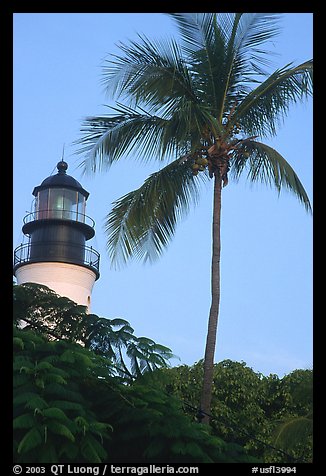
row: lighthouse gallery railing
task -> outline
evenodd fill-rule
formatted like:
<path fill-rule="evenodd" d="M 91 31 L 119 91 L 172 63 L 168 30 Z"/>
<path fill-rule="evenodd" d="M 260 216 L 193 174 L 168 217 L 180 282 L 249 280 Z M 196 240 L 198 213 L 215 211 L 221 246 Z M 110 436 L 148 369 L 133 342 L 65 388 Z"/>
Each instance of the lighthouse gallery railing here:
<path fill-rule="evenodd" d="M 14 270 L 21 265 L 34 262 L 52 262 L 50 261 L 68 262 L 85 266 L 92 268 L 97 275 L 99 272 L 99 268 L 100 254 L 91 246 L 79 245 L 63 242 L 55 242 L 51 243 L 47 242 L 46 246 L 48 247 L 52 245 L 55 252 L 55 258 L 51 259 L 51 255 L 47 255 L 46 258 L 36 259 L 31 256 L 31 249 L 34 249 L 38 247 L 44 247 L 44 243 L 32 243 L 22 244 L 14 250 Z M 82 258 L 78 259 L 67 260 L 67 255 L 73 254 L 73 252 L 79 250 L 81 251 Z"/>
<path fill-rule="evenodd" d="M 75 221 L 86 224 L 94 228 L 95 224 L 94 220 L 90 217 L 82 213 L 71 210 L 65 209 L 45 209 L 41 210 L 38 210 L 30 213 L 24 217 L 23 222 L 25 224 L 38 220 L 56 219 L 65 220 Z"/>

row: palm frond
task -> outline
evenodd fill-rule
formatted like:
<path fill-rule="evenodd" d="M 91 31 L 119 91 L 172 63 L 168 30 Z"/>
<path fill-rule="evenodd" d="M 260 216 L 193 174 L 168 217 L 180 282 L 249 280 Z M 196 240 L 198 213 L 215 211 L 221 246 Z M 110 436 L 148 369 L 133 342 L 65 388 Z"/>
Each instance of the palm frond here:
<path fill-rule="evenodd" d="M 271 147 L 263 143 L 252 140 L 243 141 L 242 147 L 237 148 L 233 156 L 231 163 L 231 174 L 236 181 L 245 169 L 248 169 L 247 178 L 253 182 L 260 181 L 266 184 L 275 186 L 279 193 L 283 186 L 293 193 L 303 204 L 307 211 L 311 211 L 311 205 L 307 194 L 302 184 L 294 170 L 281 154 Z"/>
<path fill-rule="evenodd" d="M 84 121 L 82 129 L 84 136 L 75 143 L 82 145 L 77 153 L 84 153 L 85 157 L 80 165 L 86 173 L 94 173 L 103 170 L 107 170 L 115 161 L 132 154 L 132 157 L 143 161 L 156 160 L 162 160 L 171 156 L 180 156 L 184 155 L 194 148 L 199 146 L 202 136 L 204 125 L 209 125 L 213 131 L 219 128 L 214 117 L 197 103 L 182 98 L 178 101 L 174 101 L 166 104 L 166 109 L 163 117 L 127 107 L 121 104 L 113 108 L 118 114 L 98 117 L 89 117 Z"/>
<path fill-rule="evenodd" d="M 215 14 L 209 13 L 168 13 L 175 21 L 180 33 L 180 38 L 183 43 L 189 47 L 185 49 L 188 53 L 197 50 L 201 50 L 214 41 L 214 30 Z"/>
<path fill-rule="evenodd" d="M 251 66 L 245 73 L 251 75 L 254 71 L 258 73 L 260 64 L 269 64 L 270 52 L 262 48 L 262 45 L 278 34 L 280 30 L 278 24 L 280 18 L 280 14 L 272 13 L 195 13 L 178 14 L 171 14 L 177 22 L 181 35 L 181 39 L 185 41 L 190 47 L 190 51 L 205 49 L 213 49 L 216 43 L 223 44 L 237 56 L 248 61 L 247 66 Z"/>
<path fill-rule="evenodd" d="M 177 358 L 170 349 L 164 346 L 157 344 L 152 340 L 144 337 L 134 338 L 134 341 L 129 343 L 127 347 L 126 352 L 130 360 L 131 369 L 135 376 L 140 376 L 145 372 L 155 370 L 155 369 L 169 366 L 168 361 L 172 358 Z"/>
<path fill-rule="evenodd" d="M 279 32 L 277 24 L 279 16 L 275 14 L 255 13 L 173 13 L 172 15 L 178 26 L 185 49 L 189 56 L 194 73 L 193 85 L 197 82 L 196 89 L 203 92 L 201 96 L 205 103 L 210 105 L 211 109 L 221 123 L 223 115 L 229 108 L 230 100 L 244 95 L 246 88 L 244 83 L 258 73 L 262 75 L 261 64 L 268 64 L 271 54 L 260 47 Z"/>
<path fill-rule="evenodd" d="M 277 24 L 278 16 L 274 14 L 256 13 L 237 13 L 235 14 L 223 14 L 219 16 L 220 28 L 225 32 L 226 42 L 225 58 L 222 69 L 225 73 L 220 82 L 223 93 L 220 102 L 220 120 L 222 120 L 223 115 L 237 102 L 247 95 L 249 91 L 248 84 L 253 82 L 256 75 L 264 73 L 260 65 L 269 64 L 271 54 L 265 49 L 261 49 L 261 44 L 265 42 L 278 33 L 278 29 Z"/>
<path fill-rule="evenodd" d="M 221 16 L 213 13 L 173 13 L 172 16 L 177 23 L 181 36 L 181 42 L 183 42 L 183 48 L 188 56 L 188 61 L 193 79 L 193 83 L 198 96 L 201 102 L 217 120 L 219 127 L 221 127 L 226 95 L 226 91 L 229 95 L 233 87 L 228 87 L 235 82 L 234 72 L 232 68 L 233 64 L 233 48 L 229 41 L 233 31 L 234 26 L 234 22 L 238 22 L 238 18 L 242 14 L 225 14 Z M 215 135 L 219 135 L 222 131 L 215 128 Z"/>
<path fill-rule="evenodd" d="M 82 126 L 83 138 L 75 142 L 82 145 L 77 153 L 84 153 L 85 157 L 81 164 L 85 173 L 94 172 L 104 170 L 109 168 L 113 162 L 119 160 L 123 155 L 127 155 L 132 151 L 137 157 L 137 150 L 144 161 L 148 156 L 157 158 L 157 151 L 160 147 L 165 121 L 157 116 L 152 116 L 146 113 L 142 113 L 119 105 L 119 108 L 112 108 L 119 114 L 104 116 L 86 118 Z"/>
<path fill-rule="evenodd" d="M 274 435 L 274 439 L 273 443 L 277 446 L 288 451 L 292 449 L 297 445 L 301 443 L 305 443 L 307 441 L 308 437 L 312 435 L 313 429 L 313 421 L 311 417 L 307 416 L 296 416 L 298 417 L 293 417 L 281 422 L 280 423 L 275 430 Z"/>
<path fill-rule="evenodd" d="M 199 182 L 193 175 L 187 162 L 181 163 L 179 158 L 157 172 L 149 176 L 140 188 L 131 192 L 114 202 L 114 206 L 107 218 L 106 225 L 106 232 L 108 236 L 107 246 L 112 265 L 125 264 L 133 255 L 139 259 L 152 261 L 159 257 L 163 250 L 169 243 L 174 233 L 176 224 L 184 214 L 188 212 L 190 204 L 198 202 Z"/>
<path fill-rule="evenodd" d="M 276 127 L 286 116 L 291 105 L 311 95 L 312 95 L 312 83 L 313 61 L 311 60 L 294 67 L 289 65 L 277 70 L 256 88 L 248 94 L 237 108 L 233 118 L 232 124 L 238 122 L 249 135 L 272 136 L 276 135 Z"/>
<path fill-rule="evenodd" d="M 107 92 L 116 97 L 127 96 L 129 101 L 137 105 L 142 103 L 150 106 L 156 110 L 166 102 L 176 97 L 186 97 L 194 101 L 198 100 L 193 89 L 192 78 L 187 67 L 179 45 L 175 40 L 159 40 L 153 41 L 144 36 L 139 36 L 138 42 L 132 41 L 128 45 L 121 43 L 119 46 L 124 55 L 114 55 L 103 70 L 103 82 Z"/>
<path fill-rule="evenodd" d="M 237 15 L 238 15 L 239 19 L 234 41 L 234 45 L 238 56 L 240 56 L 246 60 L 247 72 L 247 74 L 252 75 L 252 73 L 262 73 L 264 72 L 260 69 L 261 65 L 270 65 L 272 52 L 261 46 L 280 33 L 279 23 L 280 15 L 276 13 L 241 13 L 243 14 L 235 14 L 235 20 Z"/>
<path fill-rule="evenodd" d="M 196 87 L 197 94 L 201 101 L 201 103 L 206 105 L 214 116 L 218 118 L 221 116 L 221 110 L 223 91 L 221 95 L 221 85 L 225 78 L 225 70 L 226 40 L 222 30 L 216 26 L 216 14 L 206 13 L 173 13 L 172 16 L 177 23 L 181 36 L 181 41 L 183 41 L 183 46 L 188 56 L 188 61 L 191 66 L 193 79 L 193 83 Z"/>

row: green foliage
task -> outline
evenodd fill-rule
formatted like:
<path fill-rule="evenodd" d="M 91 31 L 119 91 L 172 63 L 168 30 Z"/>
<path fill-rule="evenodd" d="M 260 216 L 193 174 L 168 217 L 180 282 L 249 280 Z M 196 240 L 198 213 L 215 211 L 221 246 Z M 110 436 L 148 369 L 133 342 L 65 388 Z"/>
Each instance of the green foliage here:
<path fill-rule="evenodd" d="M 42 337 L 29 330 L 22 330 L 14 327 L 14 338 L 16 343 L 18 338 L 23 342 L 24 346 L 19 346 L 15 353 L 14 362 L 14 418 L 13 422 L 14 434 L 14 457 L 16 462 L 40 463 L 45 462 L 55 463 L 64 461 L 97 462 L 103 461 L 106 455 L 101 443 L 105 438 L 109 438 L 111 427 L 108 423 L 99 422 L 90 405 L 83 396 L 84 379 L 96 379 L 94 373 L 95 367 L 103 376 L 103 371 L 107 364 L 102 358 L 76 344 L 64 341 L 48 342 Z M 67 443 L 74 443 L 73 458 L 66 450 Z M 66 358 L 70 353 L 74 358 Z M 82 417 L 83 425 L 79 424 Z"/>
<path fill-rule="evenodd" d="M 108 336 L 104 335 L 105 321 L 90 315 L 90 326 L 81 320 L 86 316 L 66 299 L 59 299 L 47 289 L 34 285 L 14 286 L 15 313 L 14 322 L 29 322 L 24 328 L 14 325 L 13 333 L 14 351 L 14 398 L 13 402 L 14 458 L 15 463 L 79 463 L 122 462 L 138 463 L 209 462 L 245 462 L 256 461 L 238 444 L 225 442 L 222 438 L 212 435 L 208 427 L 196 424 L 183 410 L 182 402 L 154 385 L 159 367 L 166 367 L 164 359 L 170 355 L 170 351 L 151 340 L 143 337 L 135 341 L 129 325 L 124 323 L 118 331 L 118 336 L 108 328 Z M 132 378 L 121 378 L 116 370 L 118 360 L 111 350 L 121 338 L 125 344 L 125 350 L 130 359 L 131 370 L 125 370 Z M 61 319 L 62 306 L 69 315 L 68 306 L 72 306 L 70 330 Z M 96 347 L 82 345 L 83 340 L 96 343 Z M 96 335 L 101 335 L 97 342 Z"/>
<path fill-rule="evenodd" d="M 110 461 L 114 462 L 135 463 L 157 463 L 242 462 L 255 461 L 238 445 L 231 445 L 225 442 L 220 438 L 212 436 L 208 427 L 193 422 L 182 410 L 182 402 L 177 399 L 154 387 L 153 382 L 148 373 L 148 378 L 139 380 L 129 387 L 119 388 L 119 394 L 108 392 L 103 385 L 102 392 L 97 392 L 98 402 L 102 417 L 112 423 L 114 429 L 113 436 L 109 443 L 111 457 Z"/>
<path fill-rule="evenodd" d="M 308 437 L 312 435 L 313 426 L 311 417 L 294 417 L 283 422 L 276 428 L 275 435 L 275 444 L 280 446 L 288 451 L 296 447 L 297 445 L 304 444 Z"/>
<path fill-rule="evenodd" d="M 150 339 L 140 337 L 135 345 L 130 325 L 125 323 L 114 333 L 109 326 L 105 337 L 105 320 L 91 314 L 89 327 L 79 320 L 88 317 L 78 311 L 70 320 L 75 331 L 73 338 L 60 320 L 62 304 L 67 305 L 66 299 L 59 299 L 47 290 L 35 285 L 14 286 L 15 308 L 20 317 L 14 321 L 29 320 L 29 325 L 23 328 L 14 326 L 13 334 L 14 354 L 13 368 L 14 402 L 14 458 L 16 463 L 99 462 L 103 461 L 151 463 L 246 462 L 261 460 L 268 462 L 291 462 L 295 460 L 310 462 L 312 458 L 312 370 L 297 370 L 281 379 L 277 375 L 264 376 L 255 372 L 243 363 L 226 360 L 215 365 L 211 428 L 197 423 L 196 416 L 203 375 L 202 361 L 190 367 L 186 366 L 167 368 L 163 361 L 170 353 Z M 125 344 L 124 350 L 130 359 L 130 369 L 126 368 L 122 356 L 120 363 L 122 371 L 117 373 L 119 360 L 111 350 L 121 339 Z M 95 347 L 81 345 L 88 337 Z M 265 445 L 271 445 L 287 453 L 290 457 Z M 150 369 L 159 369 L 148 373 L 148 359 L 152 359 Z M 120 378 L 127 373 L 133 378 Z M 45 320 L 39 325 L 40 315 Z M 27 318 L 23 319 L 25 305 Z"/>
<path fill-rule="evenodd" d="M 272 444 L 283 449 L 295 459 L 305 462 L 311 462 L 313 456 L 312 452 L 313 448 L 313 374 L 311 370 L 296 370 L 285 376 L 280 381 L 278 386 L 279 390 L 276 396 L 278 400 L 275 410 L 271 416 L 273 424 L 272 425 L 271 440 Z M 275 401 L 275 395 L 270 391 L 269 396 L 272 406 Z M 268 462 L 273 460 L 271 455 L 267 452 L 266 459 Z M 283 399 L 283 404 L 280 408 L 280 399 Z"/>
<path fill-rule="evenodd" d="M 144 337 L 138 337 L 134 335 L 134 331 L 128 322 L 122 319 L 113 319 L 101 318 L 94 314 L 86 314 L 86 307 L 77 304 L 65 297 L 58 296 L 47 287 L 33 283 L 27 283 L 14 286 L 14 322 L 23 324 L 25 329 L 35 329 L 51 341 L 62 339 L 75 343 L 81 344 L 108 359 L 107 365 L 110 366 L 112 375 L 118 375 L 127 381 L 131 381 L 144 372 L 158 369 L 169 365 L 169 360 L 174 356 L 170 349 Z M 81 359 L 86 359 L 90 357 L 69 349 L 59 358 L 74 363 Z M 15 348 L 21 347 L 24 343 L 17 338 L 14 342 Z"/>
<path fill-rule="evenodd" d="M 281 379 L 275 375 L 264 376 L 255 372 L 243 362 L 235 362 L 226 360 L 214 365 L 214 383 L 211 416 L 211 425 L 214 434 L 229 442 L 236 442 L 266 462 L 291 462 L 295 461 L 312 462 L 312 370 L 297 370 L 287 375 Z M 182 366 L 164 370 L 150 378 L 155 378 L 155 385 L 180 398 L 185 404 L 186 411 L 195 419 L 198 405 L 203 375 L 202 360 L 191 367 Z M 279 452 L 270 447 L 279 448 Z"/>
<path fill-rule="evenodd" d="M 20 463 L 117 462 L 131 463 L 222 462 L 245 462 L 254 461 L 241 446 L 227 443 L 220 438 L 211 435 L 208 427 L 193 422 L 183 411 L 181 401 L 153 387 L 141 379 L 130 386 L 123 385 L 110 375 L 110 368 L 103 377 L 103 358 L 80 346 L 66 341 L 47 342 L 32 331 L 14 328 L 14 337 L 23 340 L 25 350 L 16 351 L 14 362 L 14 461 Z M 68 354 L 81 357 L 77 359 L 66 358 Z"/>

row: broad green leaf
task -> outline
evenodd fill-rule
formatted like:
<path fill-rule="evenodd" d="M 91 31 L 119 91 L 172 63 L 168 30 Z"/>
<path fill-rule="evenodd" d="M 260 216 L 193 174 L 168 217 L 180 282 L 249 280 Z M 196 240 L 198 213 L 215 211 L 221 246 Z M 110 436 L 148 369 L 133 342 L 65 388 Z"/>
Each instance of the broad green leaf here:
<path fill-rule="evenodd" d="M 27 432 L 20 442 L 17 451 L 20 455 L 22 452 L 22 454 L 26 453 L 32 449 L 42 444 L 43 440 L 42 436 L 37 428 L 33 427 Z"/>
<path fill-rule="evenodd" d="M 59 422 L 52 420 L 47 421 L 48 430 L 55 434 L 60 435 L 64 437 L 73 442 L 75 441 L 75 437 L 67 426 Z"/>

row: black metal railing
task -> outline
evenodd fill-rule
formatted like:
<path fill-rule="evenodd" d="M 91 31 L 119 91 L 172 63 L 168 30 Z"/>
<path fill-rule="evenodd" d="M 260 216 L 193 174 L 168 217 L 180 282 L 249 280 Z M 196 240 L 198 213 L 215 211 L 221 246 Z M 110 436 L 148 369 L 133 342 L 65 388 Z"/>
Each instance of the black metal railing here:
<path fill-rule="evenodd" d="M 65 262 L 89 267 L 95 272 L 98 279 L 99 275 L 99 269 L 100 255 L 92 246 L 78 245 L 72 243 L 62 242 L 38 242 L 32 243 L 22 244 L 14 250 L 14 271 L 20 266 L 30 263 L 37 262 Z"/>
<path fill-rule="evenodd" d="M 94 220 L 90 217 L 82 213 L 71 210 L 61 209 L 47 209 L 43 210 L 39 210 L 32 212 L 25 216 L 23 220 L 24 224 L 30 223 L 30 222 L 38 220 L 56 219 L 65 220 L 76 221 L 85 224 L 94 228 L 95 224 Z"/>

